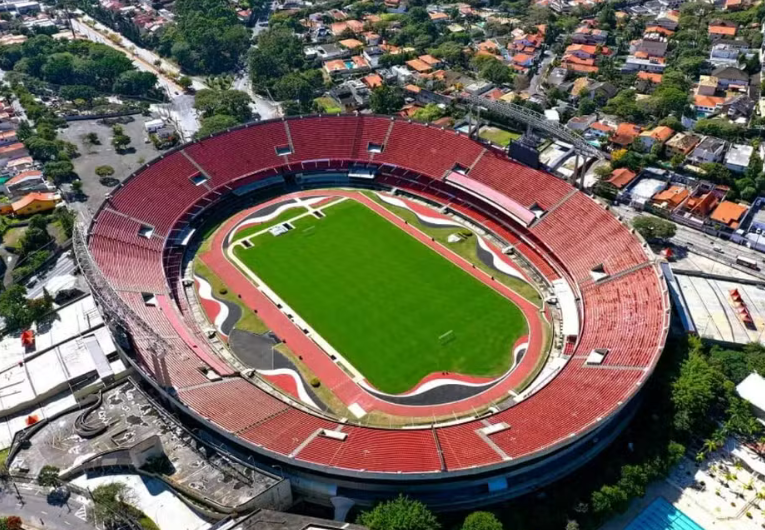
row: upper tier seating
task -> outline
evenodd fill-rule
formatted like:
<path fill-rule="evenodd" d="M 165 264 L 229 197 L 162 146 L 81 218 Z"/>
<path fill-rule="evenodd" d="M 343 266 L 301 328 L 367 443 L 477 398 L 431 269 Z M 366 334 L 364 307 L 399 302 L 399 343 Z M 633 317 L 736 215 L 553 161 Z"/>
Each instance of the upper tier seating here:
<path fill-rule="evenodd" d="M 327 159 L 358 159 L 367 160 L 371 157 L 367 149 L 369 143 L 382 144 L 391 121 L 377 117 L 327 116 L 287 121 L 294 149 L 293 153 L 288 158 L 290 162 Z"/>
<path fill-rule="evenodd" d="M 199 174 L 198 170 L 186 159 L 179 150 L 153 163 L 136 176 L 128 180 L 122 187 L 115 191 L 114 196 L 106 203 L 113 209 L 125 215 L 141 221 L 154 227 L 156 232 L 162 235 L 167 235 L 178 217 L 209 191 L 205 185 L 194 185 L 191 178 Z"/>
<path fill-rule="evenodd" d="M 587 356 L 594 348 L 609 348 L 603 364 L 624 366 L 647 367 L 657 359 L 657 351 L 664 346 L 657 342 L 657 337 L 661 337 L 665 319 L 662 310 L 663 304 L 661 286 L 654 270 L 649 266 L 612 280 L 607 280 L 602 284 L 591 284 L 582 288 L 585 310 L 584 323 L 577 355 Z"/>
<path fill-rule="evenodd" d="M 220 135 L 186 147 L 185 152 L 202 167 L 212 180 L 211 186 L 216 187 L 258 170 L 279 166 L 285 163 L 284 157 L 277 155 L 275 148 L 288 145 L 288 140 L 284 123 L 279 121 L 265 123 L 239 130 L 229 134 Z"/>
<path fill-rule="evenodd" d="M 468 168 L 483 151 L 483 146 L 470 141 L 466 141 L 466 137 L 458 135 L 455 131 L 443 131 L 434 127 L 430 127 L 420 124 L 410 124 L 397 120 L 383 152 L 374 156 L 375 162 L 385 162 L 405 167 L 439 179 L 449 170 L 453 169 L 456 163 Z"/>
<path fill-rule="evenodd" d="M 548 246 L 565 265 L 578 282 L 582 282 L 591 279 L 591 272 L 597 265 L 603 265 L 606 274 L 612 275 L 649 260 L 636 238 L 616 218 L 582 193 L 577 193 L 569 198 L 551 213 L 545 216 L 530 231 Z"/>
<path fill-rule="evenodd" d="M 512 162 L 501 155 L 492 151 L 487 151 L 473 168 L 469 171 L 468 176 L 504 194 L 529 209 L 535 203 L 544 210 L 550 209 L 569 193 L 572 188 L 567 183 L 549 174 L 529 168 L 518 163 Z"/>

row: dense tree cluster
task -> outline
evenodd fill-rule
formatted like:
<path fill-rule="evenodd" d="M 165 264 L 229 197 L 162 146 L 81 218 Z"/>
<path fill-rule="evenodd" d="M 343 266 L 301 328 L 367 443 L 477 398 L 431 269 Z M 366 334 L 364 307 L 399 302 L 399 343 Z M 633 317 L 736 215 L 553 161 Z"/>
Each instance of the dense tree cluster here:
<path fill-rule="evenodd" d="M 68 87 L 66 95 L 84 99 L 92 99 L 97 92 L 112 93 L 134 96 L 147 94 L 155 87 L 157 79 L 153 73 L 137 71 L 128 57 L 106 45 L 82 40 L 73 41 L 65 40 L 56 40 L 46 35 L 38 35 L 23 43 L 0 47 L 0 68 L 28 77 L 36 78 L 51 84 Z"/>
<path fill-rule="evenodd" d="M 248 121 L 252 118 L 252 111 L 250 107 L 251 99 L 247 93 L 236 90 L 204 89 L 196 93 L 194 106 L 201 116 L 201 126 L 196 137 L 201 138 Z"/>
<path fill-rule="evenodd" d="M 673 222 L 656 217 L 650 216 L 640 215 L 633 218 L 632 225 L 636 231 L 642 235 L 647 241 L 660 241 L 672 238 L 676 232 L 676 226 Z"/>
<path fill-rule="evenodd" d="M 184 70 L 192 74 L 215 74 L 234 70 L 249 47 L 250 39 L 248 30 L 239 22 L 233 6 L 225 0 L 178 0 L 175 4 L 176 24 L 167 28 L 161 36 L 158 49 L 163 55 L 173 57 Z"/>

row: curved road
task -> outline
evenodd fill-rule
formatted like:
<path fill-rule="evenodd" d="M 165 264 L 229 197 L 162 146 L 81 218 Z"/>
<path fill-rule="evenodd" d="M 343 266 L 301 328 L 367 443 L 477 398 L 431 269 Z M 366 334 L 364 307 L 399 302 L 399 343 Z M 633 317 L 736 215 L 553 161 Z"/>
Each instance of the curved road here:
<path fill-rule="evenodd" d="M 95 530 L 96 528 L 87 521 L 87 504 L 77 496 L 72 495 L 67 503 L 61 506 L 49 504 L 47 500 L 47 492 L 39 487 L 32 485 L 17 483 L 19 492 L 23 502 L 19 501 L 13 486 L 9 484 L 0 491 L 0 516 L 18 516 L 22 518 L 25 528 L 55 530 Z"/>

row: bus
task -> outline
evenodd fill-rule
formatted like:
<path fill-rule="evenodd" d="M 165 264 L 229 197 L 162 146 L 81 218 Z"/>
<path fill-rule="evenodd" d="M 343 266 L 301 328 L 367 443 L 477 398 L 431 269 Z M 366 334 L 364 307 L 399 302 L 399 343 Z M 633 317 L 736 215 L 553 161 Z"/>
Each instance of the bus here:
<path fill-rule="evenodd" d="M 757 263 L 753 259 L 742 256 L 737 256 L 736 261 L 737 264 L 741 265 L 754 270 L 758 270 L 760 269 Z"/>

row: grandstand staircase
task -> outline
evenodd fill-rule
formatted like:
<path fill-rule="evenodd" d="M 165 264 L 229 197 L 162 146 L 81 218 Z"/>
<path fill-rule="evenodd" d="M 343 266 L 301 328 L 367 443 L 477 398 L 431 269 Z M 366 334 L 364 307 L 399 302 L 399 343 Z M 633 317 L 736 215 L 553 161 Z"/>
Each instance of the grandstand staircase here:
<path fill-rule="evenodd" d="M 469 167 L 467 172 L 469 173 L 479 162 L 487 151 L 485 147 L 479 154 Z"/>
<path fill-rule="evenodd" d="M 361 117 L 357 122 L 355 133 L 353 139 L 353 143 L 351 149 L 351 156 L 357 159 L 362 157 L 358 151 L 359 147 L 359 140 L 362 133 L 364 120 Z"/>
<path fill-rule="evenodd" d="M 383 148 L 384 150 L 389 141 L 390 136 L 392 132 L 395 122 L 394 120 L 391 120 L 383 142 Z M 372 157 L 374 157 L 374 153 L 372 153 Z"/>
<path fill-rule="evenodd" d="M 544 215 L 540 217 L 532 223 L 529 227 L 530 229 L 534 227 L 543 221 L 545 217 L 552 213 L 578 192 L 579 191 L 575 188 L 568 192 L 563 198 L 544 213 Z"/>
<path fill-rule="evenodd" d="M 181 150 L 181 153 L 207 180 L 201 184 L 209 190 L 213 191 L 212 190 L 208 183 L 211 181 L 211 177 L 201 165 L 188 154 L 185 150 Z"/>
<path fill-rule="evenodd" d="M 286 137 L 290 148 L 290 152 L 293 153 L 295 152 L 294 146 L 290 130 L 288 121 L 284 120 L 284 124 Z M 288 160 L 288 155 L 284 155 L 286 160 Z"/>
<path fill-rule="evenodd" d="M 649 260 L 632 266 L 624 270 L 614 274 L 592 283 L 597 286 L 603 285 L 608 283 L 611 281 L 621 278 L 648 266 L 652 266 L 654 262 Z"/>

